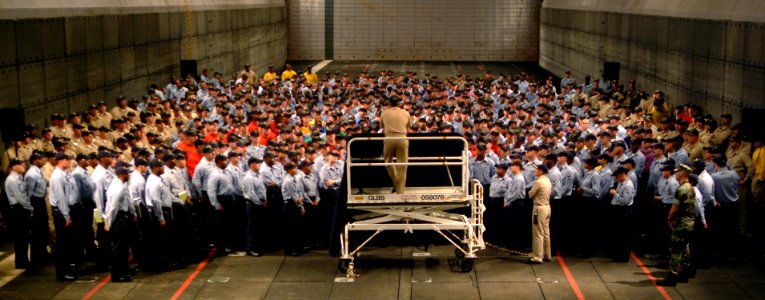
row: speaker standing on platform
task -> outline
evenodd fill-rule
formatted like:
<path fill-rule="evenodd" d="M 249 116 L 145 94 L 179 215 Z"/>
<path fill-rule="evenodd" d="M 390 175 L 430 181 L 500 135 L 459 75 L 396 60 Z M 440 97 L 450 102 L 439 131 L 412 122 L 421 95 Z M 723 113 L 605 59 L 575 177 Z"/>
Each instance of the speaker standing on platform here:
<path fill-rule="evenodd" d="M 390 107 L 382 112 L 380 121 L 386 137 L 406 137 L 408 130 L 411 126 L 411 121 L 410 114 L 399 107 L 400 99 L 395 96 L 389 100 Z M 395 140 L 385 140 L 383 154 L 386 163 L 391 163 L 396 156 L 396 163 L 404 163 L 408 162 L 408 151 L 409 141 L 402 139 Z M 403 194 L 405 190 L 407 166 L 385 166 L 393 183 L 396 194 Z"/>

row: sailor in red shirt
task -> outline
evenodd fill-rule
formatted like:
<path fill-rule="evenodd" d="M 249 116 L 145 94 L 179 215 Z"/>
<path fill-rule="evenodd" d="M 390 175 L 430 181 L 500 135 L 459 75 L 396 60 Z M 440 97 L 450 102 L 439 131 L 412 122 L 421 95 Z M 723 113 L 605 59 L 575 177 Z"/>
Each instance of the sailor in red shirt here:
<path fill-rule="evenodd" d="M 206 129 L 206 133 L 204 139 L 205 142 L 208 142 L 219 141 L 221 137 L 220 133 L 218 131 L 218 126 L 217 122 L 213 121 L 209 122 L 205 125 Z"/>

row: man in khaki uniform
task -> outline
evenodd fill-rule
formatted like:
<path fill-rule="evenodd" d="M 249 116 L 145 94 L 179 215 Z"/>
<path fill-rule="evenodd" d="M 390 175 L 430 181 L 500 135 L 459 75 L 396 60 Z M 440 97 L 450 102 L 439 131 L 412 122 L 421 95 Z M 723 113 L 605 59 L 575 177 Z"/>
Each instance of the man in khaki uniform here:
<path fill-rule="evenodd" d="M 51 119 L 52 126 L 49 128 L 55 137 L 61 137 L 72 138 L 72 131 L 70 127 L 66 125 L 66 121 L 63 115 L 57 114 L 53 114 L 50 119 Z"/>
<path fill-rule="evenodd" d="M 671 126 L 672 122 L 672 121 L 668 119 L 664 119 L 661 123 L 659 132 L 656 135 L 656 139 L 660 141 L 660 142 L 664 142 L 668 140 L 671 140 L 678 136 L 677 132 L 673 130 Z"/>
<path fill-rule="evenodd" d="M 716 146 L 721 144 L 725 142 L 732 135 L 730 126 L 732 118 L 731 114 L 723 114 L 720 119 L 720 125 L 715 131 L 710 134 L 709 140 L 711 144 Z"/>
<path fill-rule="evenodd" d="M 600 99 L 599 105 L 600 109 L 599 111 L 599 115 L 601 119 L 606 119 L 615 112 L 615 111 L 611 104 L 607 98 L 604 97 Z"/>
<path fill-rule="evenodd" d="M 533 200 L 532 225 L 532 256 L 527 263 L 532 264 L 540 264 L 544 261 L 551 261 L 551 246 L 549 226 L 551 211 L 549 204 L 552 188 L 552 184 L 547 176 L 548 168 L 543 164 L 538 164 L 535 171 L 536 178 L 528 195 Z"/>
<path fill-rule="evenodd" d="M 76 152 L 78 154 L 85 154 L 96 153 L 98 149 L 98 145 L 94 141 L 93 133 L 87 130 L 82 132 L 82 141 L 78 145 Z"/>
<path fill-rule="evenodd" d="M 127 106 L 128 102 L 127 98 L 123 97 L 120 97 L 116 99 L 116 101 L 117 105 L 112 108 L 110 112 L 111 115 L 113 119 L 123 118 L 124 119 L 128 117 L 128 113 L 132 112 L 132 113 L 136 114 L 136 111 L 129 107 Z"/>
<path fill-rule="evenodd" d="M 691 129 L 686 132 L 686 141 L 683 147 L 689 155 L 689 161 L 694 162 L 697 160 L 704 159 L 704 151 L 702 143 L 699 142 L 699 132 L 695 129 Z"/>
<path fill-rule="evenodd" d="M 108 128 L 112 127 L 111 126 L 111 122 L 114 118 L 111 114 L 111 113 L 107 111 L 107 107 L 108 108 L 106 103 L 102 101 L 100 101 L 97 106 L 98 110 L 97 114 L 99 122 L 104 126 Z"/>
<path fill-rule="evenodd" d="M 746 184 L 751 179 L 752 179 L 755 172 L 754 166 L 750 154 L 744 152 L 741 148 L 741 136 L 734 136 L 730 138 L 729 147 L 725 154 L 728 160 L 728 166 L 730 166 L 732 170 L 736 172 L 740 179 L 738 192 L 740 208 L 740 225 L 742 230 L 746 230 L 746 213 L 747 191 Z"/>
<path fill-rule="evenodd" d="M 27 161 L 32 154 L 32 150 L 25 144 L 26 136 L 21 136 L 16 140 L 9 144 L 8 147 L 2 157 L 1 162 L 2 171 L 6 174 L 9 174 L 11 166 L 10 161 L 16 160 Z"/>
<path fill-rule="evenodd" d="M 40 150 L 44 152 L 55 152 L 54 147 L 52 143 L 54 136 L 52 132 L 49 128 L 45 128 L 44 130 L 43 128 L 42 134 L 43 138 L 40 144 Z"/>
<path fill-rule="evenodd" d="M 256 80 L 258 80 L 258 76 L 255 71 L 251 70 L 251 67 L 249 63 L 244 66 L 244 70 L 240 71 L 239 76 L 243 75 L 247 75 L 247 83 L 251 84 L 255 83 Z"/>
<path fill-rule="evenodd" d="M 408 130 L 411 126 L 411 121 L 410 114 L 399 107 L 401 100 L 395 97 L 390 100 L 390 107 L 382 112 L 381 117 L 381 126 L 386 137 L 406 137 Z M 408 161 L 408 146 L 409 144 L 407 140 L 385 140 L 383 154 L 386 163 L 392 162 L 395 155 L 397 163 L 404 163 Z M 407 166 L 387 166 L 386 168 L 395 188 L 396 194 L 403 194 L 405 189 Z"/>
<path fill-rule="evenodd" d="M 101 146 L 105 147 L 109 149 L 113 149 L 113 145 L 112 142 L 109 137 L 109 133 L 110 131 L 105 127 L 101 127 L 93 134 L 97 134 L 94 139 L 94 143 L 98 146 L 96 147 Z"/>

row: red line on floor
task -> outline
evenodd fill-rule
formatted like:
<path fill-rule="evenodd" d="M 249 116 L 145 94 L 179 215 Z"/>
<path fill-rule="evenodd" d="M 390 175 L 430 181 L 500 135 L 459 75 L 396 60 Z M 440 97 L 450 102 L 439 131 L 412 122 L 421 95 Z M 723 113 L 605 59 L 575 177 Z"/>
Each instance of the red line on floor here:
<path fill-rule="evenodd" d="M 216 248 L 213 248 L 208 255 L 208 257 L 201 262 L 199 264 L 195 269 L 189 276 L 185 281 L 181 287 L 175 292 L 171 298 L 171 300 L 175 300 L 180 298 L 180 297 L 202 270 L 212 258 L 215 254 L 217 250 Z"/>
<path fill-rule="evenodd" d="M 635 261 L 636 263 L 648 277 L 662 296 L 663 296 L 663 298 L 667 300 L 671 300 L 671 298 L 664 288 L 661 286 L 657 285 L 657 280 L 653 274 L 634 253 L 635 252 L 631 252 L 631 256 Z"/>
<path fill-rule="evenodd" d="M 89 299 L 92 297 L 102 288 L 111 280 L 111 275 L 107 275 L 105 278 L 87 294 L 81 299 L 85 300 Z"/>
<path fill-rule="evenodd" d="M 556 258 L 564 272 L 565 275 L 572 289 L 576 295 L 577 299 L 581 300 L 585 299 L 585 298 L 578 284 L 570 271 L 560 253 L 557 253 Z"/>

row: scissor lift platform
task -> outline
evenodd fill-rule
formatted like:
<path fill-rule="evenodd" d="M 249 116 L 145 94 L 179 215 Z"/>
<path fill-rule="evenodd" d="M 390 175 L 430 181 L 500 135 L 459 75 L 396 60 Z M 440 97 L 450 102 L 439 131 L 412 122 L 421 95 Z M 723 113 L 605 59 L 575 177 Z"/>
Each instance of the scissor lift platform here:
<path fill-rule="evenodd" d="M 483 215 L 485 208 L 483 201 L 483 189 L 479 182 L 469 179 L 469 153 L 466 140 L 458 136 L 427 136 L 389 137 L 375 136 L 371 137 L 354 137 L 348 143 L 348 160 L 345 165 L 348 182 L 347 208 L 357 212 L 345 226 L 340 236 L 341 254 L 339 266 L 349 279 L 355 277 L 353 261 L 358 253 L 373 239 L 383 231 L 402 231 L 406 233 L 417 231 L 435 231 L 454 246 L 461 272 L 472 271 L 477 250 L 485 249 Z M 384 162 L 381 153 L 383 141 L 405 139 L 410 142 L 409 162 Z M 407 182 L 406 192 L 402 194 L 393 193 L 385 167 L 406 165 L 410 176 Z M 373 232 L 360 244 L 352 250 L 348 234 L 353 231 Z"/>

